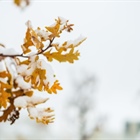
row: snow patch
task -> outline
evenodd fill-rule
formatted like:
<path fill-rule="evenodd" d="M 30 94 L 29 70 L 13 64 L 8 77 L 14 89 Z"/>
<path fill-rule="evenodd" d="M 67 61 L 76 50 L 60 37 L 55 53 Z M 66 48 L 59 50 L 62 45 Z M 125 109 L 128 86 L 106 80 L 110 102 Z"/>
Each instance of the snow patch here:
<path fill-rule="evenodd" d="M 31 84 L 24 81 L 23 77 L 20 75 L 18 75 L 16 79 L 16 83 L 19 84 L 17 85 L 23 89 L 30 89 L 31 88 Z"/>
<path fill-rule="evenodd" d="M 32 107 L 38 104 L 40 104 L 45 102 L 49 99 L 45 97 L 34 96 L 30 97 L 26 96 L 21 96 L 23 97 L 19 97 L 14 100 L 14 105 L 17 107 L 25 108 L 28 107 Z"/>

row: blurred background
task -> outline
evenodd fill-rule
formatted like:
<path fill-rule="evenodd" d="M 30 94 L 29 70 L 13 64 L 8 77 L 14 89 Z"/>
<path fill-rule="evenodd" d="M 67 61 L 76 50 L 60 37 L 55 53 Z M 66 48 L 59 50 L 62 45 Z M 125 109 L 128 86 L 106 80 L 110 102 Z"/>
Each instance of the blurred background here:
<path fill-rule="evenodd" d="M 44 105 L 52 107 L 55 111 L 55 123 L 47 125 L 38 124 L 34 121 L 29 119 L 26 109 L 21 111 L 20 118 L 12 125 L 5 123 L 0 123 L 0 139 L 13 139 L 17 140 L 44 139 L 84 140 L 113 139 L 121 140 L 125 139 L 138 140 L 140 139 L 140 2 L 136 1 L 114 1 L 116 0 L 108 1 L 104 0 L 100 1 L 70 1 L 66 0 L 64 1 L 32 0 L 29 6 L 24 9 L 20 9 L 14 5 L 12 0 L 0 0 L 0 43 L 3 43 L 6 47 L 13 48 L 20 51 L 20 45 L 22 44 L 26 29 L 25 23 L 27 20 L 31 20 L 33 27 L 43 27 L 54 23 L 54 19 L 60 16 L 69 20 L 70 22 L 75 24 L 73 33 L 66 34 L 60 38 L 60 42 L 77 38 L 79 35 L 83 35 L 87 37 L 87 40 L 78 48 L 81 53 L 80 59 L 73 64 L 63 63 L 59 63 L 55 61 L 51 64 L 64 90 L 59 92 L 57 95 L 51 95 L 49 101 Z"/>

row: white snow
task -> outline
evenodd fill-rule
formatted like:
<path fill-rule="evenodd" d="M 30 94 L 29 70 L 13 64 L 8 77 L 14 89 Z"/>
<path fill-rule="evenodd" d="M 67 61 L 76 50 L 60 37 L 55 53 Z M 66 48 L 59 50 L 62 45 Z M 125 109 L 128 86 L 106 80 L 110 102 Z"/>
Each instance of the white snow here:
<path fill-rule="evenodd" d="M 61 22 L 59 23 L 61 24 L 65 24 L 69 21 L 68 20 L 60 16 L 57 18 L 59 18 Z"/>
<path fill-rule="evenodd" d="M 27 103 L 26 99 L 24 98 L 27 96 L 22 96 L 24 97 L 19 97 L 14 100 L 14 104 L 16 108 L 17 107 L 26 108 L 28 104 Z"/>
<path fill-rule="evenodd" d="M 17 76 L 17 73 L 15 67 L 15 60 L 14 60 L 10 58 L 5 58 L 4 60 L 6 67 L 10 73 L 13 79 Z"/>
<path fill-rule="evenodd" d="M 33 107 L 29 107 L 28 110 L 29 113 L 31 118 L 38 117 L 38 115 L 37 108 Z"/>
<path fill-rule="evenodd" d="M 25 75 L 26 75 L 27 70 L 28 66 L 24 64 L 20 65 L 18 65 L 17 68 L 17 72 L 24 76 Z"/>
<path fill-rule="evenodd" d="M 4 64 L 3 61 L 0 61 L 0 72 L 7 70 L 6 69 Z"/>
<path fill-rule="evenodd" d="M 7 55 L 16 55 L 20 53 L 16 52 L 16 50 L 12 48 L 6 48 L 0 47 L 0 54 Z"/>
<path fill-rule="evenodd" d="M 30 20 L 28 20 L 25 24 L 28 28 L 32 28 L 32 25 Z"/>
<path fill-rule="evenodd" d="M 85 39 L 86 41 L 86 37 L 85 37 L 81 35 L 78 37 L 78 38 L 73 41 L 73 45 L 77 47 L 79 43 L 81 44 Z"/>
<path fill-rule="evenodd" d="M 31 57 L 30 60 L 31 62 L 29 66 L 28 66 L 24 64 L 17 66 L 17 71 L 20 75 L 25 76 L 31 76 L 33 72 L 36 68 L 44 70 L 46 70 L 46 79 L 44 79 L 44 84 L 49 86 L 49 88 L 53 85 L 56 80 L 55 75 L 54 77 L 54 72 L 51 66 L 44 61 L 43 59 L 38 59 L 36 62 L 35 60 L 37 56 L 35 55 Z M 35 79 L 39 82 L 39 78 Z"/>
<path fill-rule="evenodd" d="M 23 89 L 30 89 L 31 88 L 31 84 L 26 82 L 27 81 L 24 81 L 23 77 L 20 75 L 19 74 L 16 78 L 16 82 L 20 88 L 21 87 Z"/>
<path fill-rule="evenodd" d="M 15 49 L 11 48 L 6 48 L 0 47 L 0 54 L 7 55 L 19 55 L 19 54 Z"/>
<path fill-rule="evenodd" d="M 14 100 L 14 105 L 17 107 L 22 107 L 23 108 L 28 107 L 32 107 L 38 104 L 44 103 L 49 99 L 45 97 L 35 96 L 34 95 L 30 97 L 26 96 L 19 97 Z"/>
<path fill-rule="evenodd" d="M 37 51 L 36 53 L 36 47 L 32 46 L 28 47 L 30 48 L 31 52 L 29 52 L 25 55 L 28 56 L 32 56 L 36 55 Z"/>
<path fill-rule="evenodd" d="M 35 60 L 36 56 L 32 56 L 30 60 L 32 62 L 28 65 L 24 64 L 20 65 L 17 66 L 17 71 L 20 75 L 24 76 L 28 76 L 32 75 L 32 74 L 36 67 L 36 63 Z"/>
<path fill-rule="evenodd" d="M 60 21 L 60 26 L 59 31 L 60 31 L 65 28 L 66 24 L 67 24 L 68 20 L 64 18 L 59 16 L 58 18 Z"/>
<path fill-rule="evenodd" d="M 51 66 L 48 64 L 42 59 L 41 59 L 37 61 L 37 67 L 43 69 L 47 70 L 46 71 L 46 77 L 48 77 L 44 80 L 44 84 L 47 85 L 48 83 L 49 87 L 49 88 L 53 85 L 56 80 L 55 75 L 54 77 L 54 72 Z"/>
<path fill-rule="evenodd" d="M 30 55 L 30 60 L 31 62 L 35 62 L 37 55 L 32 55 L 31 57 Z"/>
<path fill-rule="evenodd" d="M 47 108 L 48 109 L 42 108 L 28 107 L 29 116 L 33 119 L 36 119 L 38 123 L 39 122 L 44 122 L 44 123 L 48 120 L 49 120 L 53 121 L 53 117 L 54 115 L 51 110 Z"/>
<path fill-rule="evenodd" d="M 0 78 L 0 81 L 7 84 L 7 82 L 6 78 Z"/>
<path fill-rule="evenodd" d="M 27 77 L 28 76 L 32 75 L 33 72 L 36 68 L 36 62 L 35 62 L 30 65 L 29 66 L 26 72 Z"/>
<path fill-rule="evenodd" d="M 19 54 L 18 51 L 17 53 L 15 49 L 11 48 L 4 48 L 3 54 L 6 55 L 18 55 Z"/>
<path fill-rule="evenodd" d="M 0 54 L 4 54 L 2 53 L 4 52 L 6 48 L 2 47 L 0 47 Z"/>
<path fill-rule="evenodd" d="M 54 116 L 50 114 L 49 111 L 46 110 L 48 109 L 42 108 L 29 107 L 28 110 L 31 116 L 34 117 L 42 118 L 44 116 L 49 117 Z"/>
<path fill-rule="evenodd" d="M 36 33 L 39 37 L 44 39 L 45 40 L 49 39 L 48 35 L 49 37 L 49 33 L 43 30 L 40 30 L 38 29 L 34 31 L 36 32 Z"/>
<path fill-rule="evenodd" d="M 69 40 L 65 42 L 61 45 L 58 45 L 57 48 L 60 49 L 62 47 L 67 48 L 65 49 L 69 48 L 70 45 L 73 45 L 73 47 L 77 47 L 78 46 L 85 40 L 86 40 L 86 37 L 85 37 L 81 35 L 79 37 L 74 40 Z"/>
<path fill-rule="evenodd" d="M 74 43 L 72 42 L 74 41 L 70 40 L 68 41 L 63 44 L 62 43 L 62 47 L 67 48 L 72 44 Z"/>

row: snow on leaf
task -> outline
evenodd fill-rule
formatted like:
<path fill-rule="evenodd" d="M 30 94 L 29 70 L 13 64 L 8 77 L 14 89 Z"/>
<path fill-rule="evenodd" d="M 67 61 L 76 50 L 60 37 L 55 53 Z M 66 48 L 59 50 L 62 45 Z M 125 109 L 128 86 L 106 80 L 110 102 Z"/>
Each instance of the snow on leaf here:
<path fill-rule="evenodd" d="M 32 28 L 31 32 L 32 38 L 31 36 L 31 41 L 32 41 L 34 45 L 37 49 L 38 50 L 40 51 L 44 46 L 44 45 L 40 40 L 38 36 L 34 30 Z"/>
<path fill-rule="evenodd" d="M 32 28 L 32 26 L 31 21 L 29 20 L 24 24 L 30 29 Z"/>
<path fill-rule="evenodd" d="M 57 51 L 65 50 L 63 51 L 65 51 L 70 48 L 74 48 L 77 47 L 86 40 L 86 38 L 82 36 L 78 37 L 77 39 L 73 40 L 65 41 L 62 45 L 56 44 L 52 44 L 55 48 Z"/>
<path fill-rule="evenodd" d="M 72 63 L 76 60 L 78 60 L 80 55 L 79 51 L 74 49 L 77 47 L 87 38 L 81 36 L 76 39 L 72 41 L 66 41 L 60 45 L 60 42 L 55 42 L 63 31 L 67 31 L 69 32 L 73 30 L 72 26 L 75 24 L 69 24 L 67 20 L 61 17 L 58 17 L 53 25 L 44 27 L 47 29 L 43 30 L 39 27 L 35 30 L 33 28 L 30 21 L 27 21 L 26 26 L 27 24 L 27 29 L 24 40 L 23 44 L 21 45 L 22 51 L 21 53 L 17 53 L 14 49 L 7 49 L 4 47 L 0 47 L 0 108 L 5 108 L 5 110 L 2 110 L 3 114 L 0 118 L 0 122 L 3 121 L 10 120 L 12 125 L 19 116 L 19 112 L 21 108 L 27 108 L 30 118 L 35 120 L 40 123 L 47 124 L 53 122 L 54 118 L 52 112 L 54 111 L 49 108 L 37 108 L 36 105 L 44 103 L 49 99 L 45 97 L 35 97 L 35 90 L 40 91 L 45 91 L 50 94 L 57 94 L 58 90 L 63 90 L 59 82 L 56 78 L 52 68 L 47 62 L 47 60 L 51 62 L 55 59 L 60 62 L 67 62 Z M 14 0 L 15 4 L 21 7 L 21 3 L 29 0 Z M 40 59 L 44 57 L 46 59 Z"/>
<path fill-rule="evenodd" d="M 30 107 L 28 108 L 29 116 L 31 119 L 35 119 L 37 123 L 41 123 L 45 124 L 52 123 L 54 119 L 53 115 L 54 116 L 55 115 L 51 113 L 54 111 L 49 108 L 40 108 Z"/>
<path fill-rule="evenodd" d="M 42 41 L 47 41 L 45 40 L 49 39 L 49 33 L 43 30 L 39 29 L 38 29 L 34 31 L 36 32 L 36 34 L 40 37 Z"/>
<path fill-rule="evenodd" d="M 17 97 L 14 101 L 14 105 L 17 107 L 25 108 L 28 107 L 32 107 L 42 103 L 44 103 L 49 99 L 45 97 L 35 96 L 27 97 L 29 96 L 19 96 L 21 97 Z"/>
<path fill-rule="evenodd" d="M 5 63 L 2 61 L 0 61 L 0 72 L 2 72 L 6 70 Z"/>
<path fill-rule="evenodd" d="M 78 37 L 76 40 L 75 39 L 73 43 L 74 47 L 77 47 L 87 39 L 86 37 L 82 36 Z"/>
<path fill-rule="evenodd" d="M 69 21 L 68 20 L 64 18 L 59 16 L 57 21 L 57 18 L 56 21 L 59 22 L 61 23 L 59 24 L 65 24 Z"/>
<path fill-rule="evenodd" d="M 18 75 L 16 79 L 16 82 L 20 88 L 25 89 L 30 89 L 31 88 L 31 84 L 25 81 L 23 77 L 19 75 Z"/>
<path fill-rule="evenodd" d="M 31 51 L 30 47 L 33 46 L 35 46 L 38 51 L 40 51 L 44 46 L 44 44 L 40 41 L 39 37 L 40 38 L 34 30 L 30 27 L 30 29 L 28 26 L 26 33 L 24 41 L 24 44 L 21 46 L 24 54 L 31 52 Z"/>
<path fill-rule="evenodd" d="M 46 84 L 49 88 L 52 87 L 52 86 L 56 80 L 54 72 L 50 64 L 46 63 L 43 59 L 41 59 L 37 61 L 37 68 L 46 70 L 46 79 L 43 80 L 45 86 Z"/>

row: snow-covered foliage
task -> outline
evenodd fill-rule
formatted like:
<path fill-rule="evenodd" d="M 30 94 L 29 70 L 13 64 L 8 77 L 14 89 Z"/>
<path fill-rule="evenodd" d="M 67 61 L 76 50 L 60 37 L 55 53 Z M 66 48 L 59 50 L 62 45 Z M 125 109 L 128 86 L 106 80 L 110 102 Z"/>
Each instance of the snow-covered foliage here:
<path fill-rule="evenodd" d="M 15 120 L 19 118 L 20 110 L 23 108 L 27 109 L 30 118 L 35 120 L 40 123 L 40 122 L 44 124 L 52 123 L 54 119 L 53 111 L 50 107 L 40 108 L 36 105 L 44 103 L 49 99 L 47 97 L 41 98 L 43 97 L 36 97 L 35 91 L 44 91 L 49 94 L 56 94 L 58 90 L 63 90 L 59 83 L 49 62 L 53 61 L 54 59 L 60 62 L 66 62 L 73 63 L 76 59 L 77 61 L 80 54 L 76 49 L 86 38 L 82 36 L 73 41 L 66 41 L 62 43 L 55 43 L 55 38 L 60 38 L 60 36 L 64 31 L 71 32 L 73 24 L 69 24 L 67 20 L 59 16 L 55 21 L 55 23 L 50 26 L 46 26 L 43 30 L 39 27 L 34 30 L 30 20 L 26 22 L 27 29 L 24 40 L 23 44 L 21 46 L 22 52 L 17 52 L 12 48 L 6 48 L 4 45 L 0 44 L 0 109 L 3 113 L 0 117 L 0 122 L 10 120 L 12 125 L 15 121 Z M 35 48 L 35 52 L 32 51 L 33 46 Z M 18 1 L 15 2 L 20 2 L 20 0 Z"/>

